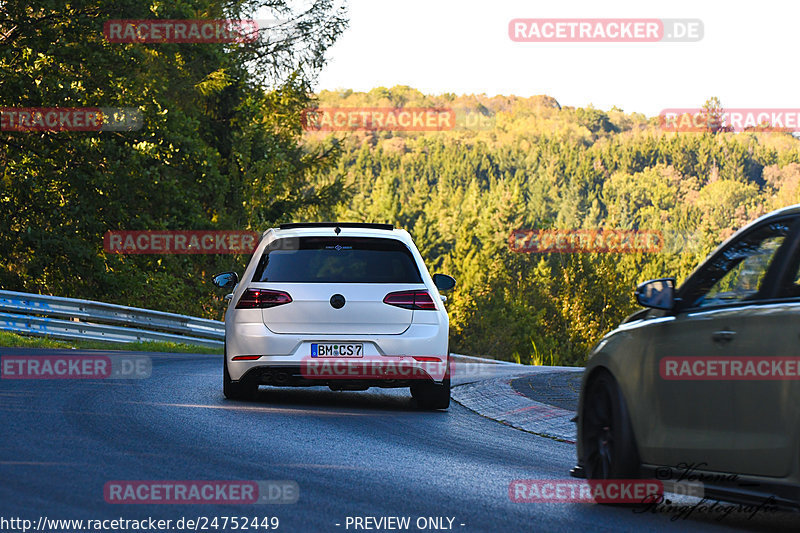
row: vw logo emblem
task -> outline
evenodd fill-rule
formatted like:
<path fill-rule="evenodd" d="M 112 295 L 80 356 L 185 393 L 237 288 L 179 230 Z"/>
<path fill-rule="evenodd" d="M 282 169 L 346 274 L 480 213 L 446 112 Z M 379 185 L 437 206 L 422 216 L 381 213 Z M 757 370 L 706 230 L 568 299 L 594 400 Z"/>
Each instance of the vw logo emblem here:
<path fill-rule="evenodd" d="M 334 294 L 330 299 L 330 303 L 333 308 L 338 309 L 342 308 L 345 304 L 345 299 L 343 295 L 339 294 Z"/>

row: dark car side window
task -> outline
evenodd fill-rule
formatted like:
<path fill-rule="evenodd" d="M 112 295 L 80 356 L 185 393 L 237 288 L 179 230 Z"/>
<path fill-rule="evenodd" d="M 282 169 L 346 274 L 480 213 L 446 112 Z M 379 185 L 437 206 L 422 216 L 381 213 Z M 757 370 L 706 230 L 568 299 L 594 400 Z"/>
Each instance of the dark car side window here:
<path fill-rule="evenodd" d="M 776 287 L 775 294 L 775 299 L 800 299 L 800 235 L 793 244 L 792 249 L 788 251 L 789 258 L 786 263 L 786 267 L 783 271 Z"/>
<path fill-rule="evenodd" d="M 728 245 L 725 249 L 704 266 L 695 279 L 686 294 L 682 295 L 685 308 L 704 308 L 764 299 L 769 296 L 766 292 L 770 276 L 774 276 L 776 261 L 780 257 L 779 252 L 786 241 L 796 220 L 791 219 L 777 221 L 755 228 Z"/>

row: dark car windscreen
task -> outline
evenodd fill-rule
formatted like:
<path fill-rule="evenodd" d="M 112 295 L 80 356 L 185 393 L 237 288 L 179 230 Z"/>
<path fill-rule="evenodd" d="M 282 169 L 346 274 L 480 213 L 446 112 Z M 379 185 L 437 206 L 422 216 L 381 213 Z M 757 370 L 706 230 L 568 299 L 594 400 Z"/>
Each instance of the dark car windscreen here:
<path fill-rule="evenodd" d="M 380 238 L 330 237 L 302 237 L 289 239 L 278 239 L 267 247 L 259 261 L 252 282 L 349 283 L 422 283 L 421 277 L 415 261 L 408 247 L 398 240 Z"/>

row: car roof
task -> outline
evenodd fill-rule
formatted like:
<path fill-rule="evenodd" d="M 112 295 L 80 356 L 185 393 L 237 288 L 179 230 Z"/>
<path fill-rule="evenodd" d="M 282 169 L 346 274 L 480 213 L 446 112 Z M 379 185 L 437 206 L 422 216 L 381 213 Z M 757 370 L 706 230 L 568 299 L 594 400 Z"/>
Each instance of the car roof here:
<path fill-rule="evenodd" d="M 727 246 L 731 242 L 736 240 L 745 232 L 751 228 L 773 219 L 779 218 L 788 215 L 800 214 L 800 204 L 789 206 L 772 211 L 746 224 L 717 246 L 700 262 L 695 267 L 689 274 L 678 288 L 678 293 L 682 292 L 687 285 L 687 282 L 694 277 L 705 264 Z"/>
<path fill-rule="evenodd" d="M 787 215 L 800 214 L 800 204 L 794 204 L 796 205 L 789 206 L 772 211 L 746 224 L 729 237 L 715 248 L 709 256 L 709 257 L 725 246 L 730 242 L 738 238 L 743 233 L 752 227 L 760 224 L 775 218 L 779 218 Z"/>
<path fill-rule="evenodd" d="M 757 222 L 774 216 L 778 216 L 788 214 L 795 214 L 800 213 L 800 204 L 793 205 L 778 209 L 764 215 L 755 221 L 753 222 Z"/>

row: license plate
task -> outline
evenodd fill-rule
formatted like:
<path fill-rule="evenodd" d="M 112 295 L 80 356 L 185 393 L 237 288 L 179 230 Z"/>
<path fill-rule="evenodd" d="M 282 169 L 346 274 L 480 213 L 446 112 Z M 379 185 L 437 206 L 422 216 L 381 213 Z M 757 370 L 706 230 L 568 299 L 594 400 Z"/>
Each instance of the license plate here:
<path fill-rule="evenodd" d="M 359 358 L 363 357 L 363 344 L 345 343 L 313 343 L 311 346 L 311 357 L 318 358 Z"/>

